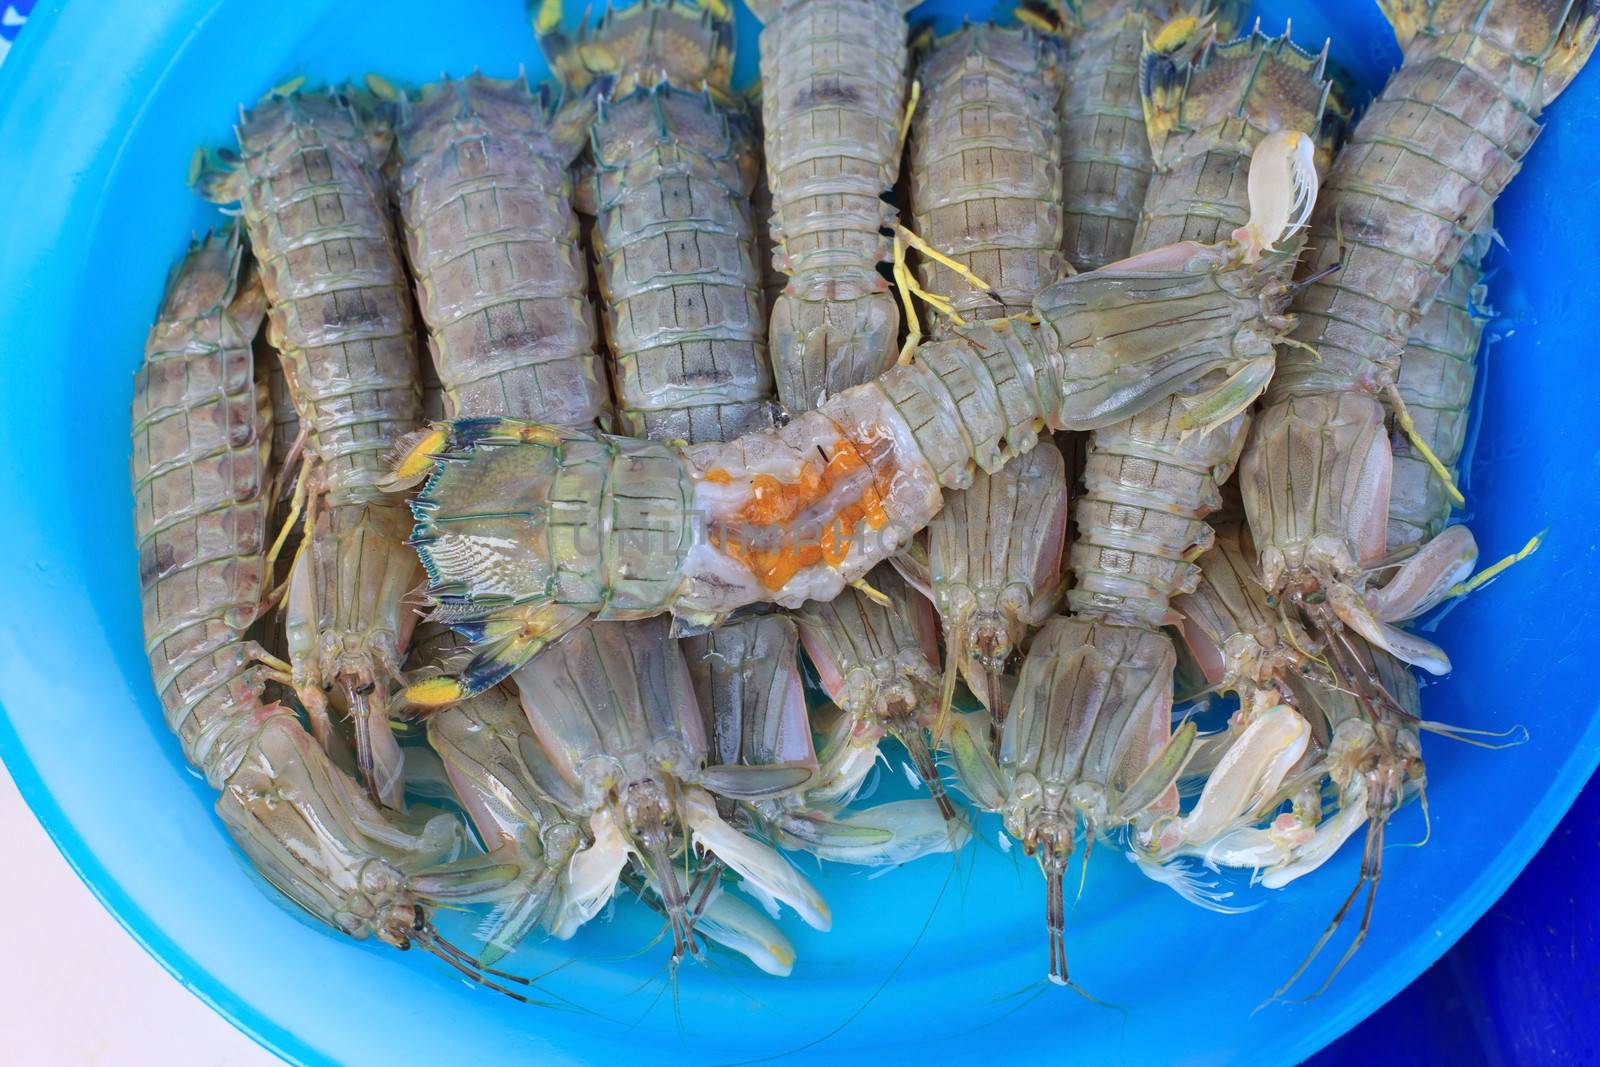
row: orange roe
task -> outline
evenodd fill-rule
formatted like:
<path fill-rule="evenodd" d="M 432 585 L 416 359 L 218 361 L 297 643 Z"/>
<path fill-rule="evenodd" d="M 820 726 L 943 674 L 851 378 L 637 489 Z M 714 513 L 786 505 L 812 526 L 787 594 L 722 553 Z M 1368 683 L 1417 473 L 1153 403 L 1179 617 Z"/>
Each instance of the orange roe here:
<path fill-rule="evenodd" d="M 796 481 L 786 482 L 766 473 L 750 477 L 750 500 L 725 524 L 736 529 L 776 528 L 770 544 L 748 545 L 727 529 L 713 533 L 713 542 L 720 550 L 744 563 L 765 587 L 778 590 L 804 568 L 825 562 L 830 568 L 840 566 L 849 553 L 853 532 L 862 523 L 874 531 L 887 525 L 889 517 L 882 500 L 890 472 L 878 470 L 856 497 L 841 504 L 830 519 L 820 523 L 820 535 L 802 540 L 783 528 L 808 508 L 823 500 L 845 479 L 868 465 L 852 441 L 840 439 L 826 465 L 806 463 Z M 702 477 L 713 484 L 728 484 L 733 477 L 721 468 L 706 472 Z"/>

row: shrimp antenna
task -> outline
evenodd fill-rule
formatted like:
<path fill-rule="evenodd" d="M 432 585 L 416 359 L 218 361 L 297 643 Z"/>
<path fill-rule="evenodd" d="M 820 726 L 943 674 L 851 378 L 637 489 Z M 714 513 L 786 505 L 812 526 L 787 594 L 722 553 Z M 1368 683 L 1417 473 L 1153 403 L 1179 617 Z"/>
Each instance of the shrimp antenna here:
<path fill-rule="evenodd" d="M 934 746 L 938 746 L 942 741 L 954 700 L 959 658 L 964 654 L 961 635 L 962 627 L 953 627 L 947 638 L 945 651 L 946 661 L 941 687 L 939 707 L 932 734 Z"/>
<path fill-rule="evenodd" d="M 489 988 L 531 1005 L 554 1008 L 561 1004 L 577 1013 L 601 1017 L 598 1013 L 562 995 L 545 990 L 551 1001 L 534 1000 L 505 988 L 498 982 L 489 980 L 488 976 L 527 987 L 537 987 L 538 981 L 564 968 L 574 961 L 569 960 L 533 978 L 501 970 L 485 964 L 444 937 L 424 915 L 415 928 L 419 942 L 433 955 Z"/>
<path fill-rule="evenodd" d="M 521 1003 L 548 1007 L 552 1005 L 536 1001 L 497 982 L 490 975 L 501 977 L 525 985 L 532 984 L 528 979 L 486 967 L 474 958 L 444 939 L 428 919 L 425 911 L 419 909 L 413 926 L 414 940 L 426 951 L 469 979 Z"/>
<path fill-rule="evenodd" d="M 525 996 L 502 985 L 465 964 L 440 948 L 436 943 L 423 940 L 419 942 L 429 953 L 472 981 L 521 1003 L 533 1005 L 537 1003 Z M 538 1006 L 549 1006 L 539 1002 Z"/>
<path fill-rule="evenodd" d="M 1069 981 L 1064 940 L 1065 914 L 1063 881 L 1065 863 L 1052 857 L 1044 864 L 1047 889 L 1047 932 L 1049 947 L 1049 980 L 1056 985 L 1067 985 Z"/>
<path fill-rule="evenodd" d="M 1363 943 L 1369 931 L 1378 885 L 1381 878 L 1383 840 L 1387 823 L 1387 815 L 1369 824 L 1367 856 L 1363 858 L 1363 870 L 1371 870 L 1367 880 L 1368 889 L 1360 925 L 1354 939 L 1320 986 L 1310 995 L 1301 999 L 1300 1003 L 1308 1003 L 1324 993 Z"/>
<path fill-rule="evenodd" d="M 919 725 L 912 721 L 893 732 L 906 750 L 918 775 L 925 783 L 943 818 L 948 822 L 957 819 L 957 813 L 947 793 L 928 744 Z"/>
<path fill-rule="evenodd" d="M 1361 926 L 1353 942 L 1318 989 L 1309 996 L 1294 1002 L 1306 1003 L 1321 995 L 1349 960 L 1365 938 L 1369 925 L 1378 881 L 1381 875 L 1381 843 L 1386 816 L 1369 823 L 1358 879 L 1326 928 L 1301 963 L 1285 982 L 1265 1001 L 1254 1010 L 1258 1011 L 1274 1001 L 1283 999 L 1284 995 L 1299 979 L 1314 961 L 1342 924 L 1364 886 L 1369 887 Z"/>
<path fill-rule="evenodd" d="M 1418 795 L 1419 805 L 1425 821 L 1425 825 L 1423 837 L 1419 841 L 1411 843 L 1405 843 L 1396 847 L 1420 848 L 1425 846 L 1431 839 L 1432 828 L 1430 811 L 1425 783 L 1418 783 Z"/>
<path fill-rule="evenodd" d="M 1342 259 L 1302 279 L 1296 280 L 1288 284 L 1287 289 L 1291 295 L 1297 294 L 1303 290 L 1333 275 L 1341 270 L 1344 264 Z"/>
<path fill-rule="evenodd" d="M 1517 724 L 1503 731 L 1491 731 L 1454 725 L 1432 720 L 1419 720 L 1419 728 L 1457 742 L 1493 751 L 1516 747 L 1526 743 L 1531 736 L 1525 725 Z M 1473 738 L 1499 739 L 1503 742 L 1498 744 Z"/>
<path fill-rule="evenodd" d="M 1096 835 L 1086 826 L 1084 853 L 1080 862 L 1080 881 L 1075 902 L 1081 901 L 1086 885 L 1087 871 L 1094 841 Z"/>

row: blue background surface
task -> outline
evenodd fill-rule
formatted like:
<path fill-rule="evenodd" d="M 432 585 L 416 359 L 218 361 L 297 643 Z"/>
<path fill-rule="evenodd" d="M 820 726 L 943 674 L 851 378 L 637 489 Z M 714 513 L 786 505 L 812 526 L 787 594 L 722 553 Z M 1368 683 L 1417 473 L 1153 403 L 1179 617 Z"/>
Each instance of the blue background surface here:
<path fill-rule="evenodd" d="M 551 984 L 606 1014 L 604 1022 L 530 1011 L 470 988 L 430 962 L 340 940 L 299 922 L 254 890 L 162 724 L 140 650 L 126 463 L 130 380 L 166 268 L 192 231 L 217 218 L 181 185 L 194 145 L 227 142 L 233 105 L 296 73 L 335 78 L 374 69 L 405 78 L 540 65 L 515 0 L 419 1 L 338 4 L 330 0 L 76 0 L 37 5 L 35 26 L 0 70 L 0 319 L 6 329 L 0 393 L 14 400 L 0 427 L 0 555 L 6 569 L 0 625 L 0 755 L 65 855 L 134 935 L 196 992 L 271 1047 L 303 1061 L 600 1060 L 645 1043 L 663 1062 L 855 1054 L 1121 1062 L 1291 1062 L 1309 1055 L 1407 984 L 1469 926 L 1536 850 L 1600 756 L 1586 634 L 1596 631 L 1597 522 L 1592 518 L 1600 444 L 1593 414 L 1593 251 L 1600 87 L 1590 71 L 1565 98 L 1498 215 L 1510 252 L 1495 256 L 1492 295 L 1504 337 L 1487 355 L 1481 439 L 1470 467 L 1468 514 L 1489 558 L 1550 526 L 1547 548 L 1443 620 L 1438 636 L 1457 657 L 1456 675 L 1426 693 L 1430 715 L 1484 729 L 1529 725 L 1532 742 L 1500 754 L 1430 741 L 1434 830 L 1426 850 L 1391 847 L 1371 941 L 1328 994 L 1312 1005 L 1253 1008 L 1288 971 L 1355 876 L 1349 853 L 1246 917 L 1199 914 L 1101 851 L 1067 930 L 1074 976 L 1124 1014 L 1042 987 L 1042 888 L 1036 872 L 991 844 L 952 864 L 931 860 L 874 880 L 833 868 L 819 878 L 839 920 L 829 936 L 790 928 L 802 955 L 793 979 L 770 981 L 733 962 L 684 973 L 677 1017 L 655 953 L 636 955 L 655 925 L 632 908 L 558 951 L 539 947 L 515 960 L 527 972 L 578 956 Z M 1327 1064 L 1405 1057 L 1421 1064 L 1594 1059 L 1595 925 L 1592 891 L 1600 801 L 1592 789 L 1530 871 L 1457 948 L 1369 1022 L 1318 1057 Z M 1275 33 L 1290 14 L 1302 45 L 1336 33 L 1334 56 L 1373 87 L 1398 54 L 1374 10 L 1364 5 L 1264 2 L 1264 28 Z M 1401 814 L 1391 841 L 1421 836 L 1415 808 Z M 926 4 L 940 14 L 986 5 Z"/>

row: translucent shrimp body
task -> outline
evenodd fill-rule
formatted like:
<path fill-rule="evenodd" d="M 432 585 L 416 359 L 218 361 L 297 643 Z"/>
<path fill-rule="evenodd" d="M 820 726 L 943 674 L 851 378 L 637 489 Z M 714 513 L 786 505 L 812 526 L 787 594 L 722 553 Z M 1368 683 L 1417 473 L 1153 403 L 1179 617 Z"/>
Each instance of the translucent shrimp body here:
<path fill-rule="evenodd" d="M 401 603 L 417 582 L 417 571 L 405 548 L 405 506 L 383 491 L 394 441 L 414 429 L 421 416 L 411 286 L 396 243 L 380 169 L 393 139 L 383 114 L 359 114 L 355 98 L 338 92 L 271 94 L 244 115 L 237 129 L 241 157 L 233 170 L 201 172 L 201 192 L 220 202 L 238 201 L 269 302 L 268 335 L 281 356 L 292 396 L 308 435 L 302 488 L 309 535 L 293 566 L 287 594 L 288 632 L 295 688 L 321 739 L 328 739 L 325 687 L 339 685 L 354 717 L 358 762 L 369 791 L 387 807 L 400 804 L 402 759 L 387 722 L 387 686 L 397 674 L 413 616 Z"/>
<path fill-rule="evenodd" d="M 267 304 L 252 276 L 241 277 L 242 246 L 233 230 L 196 242 L 170 280 L 134 389 L 132 469 L 146 643 L 158 696 L 186 758 L 220 794 L 216 810 L 230 834 L 263 877 L 314 919 L 357 939 L 373 936 L 402 949 L 416 944 L 479 981 L 483 971 L 439 938 L 427 915 L 437 903 L 492 898 L 519 872 L 484 857 L 448 863 L 466 847 L 464 827 L 452 816 L 407 817 L 381 811 L 306 733 L 291 710 L 262 700 L 268 677 L 286 682 L 243 635 L 262 610 L 269 582 L 267 531 L 273 499 L 267 464 L 272 433 L 265 384 L 255 382 L 251 344 Z"/>

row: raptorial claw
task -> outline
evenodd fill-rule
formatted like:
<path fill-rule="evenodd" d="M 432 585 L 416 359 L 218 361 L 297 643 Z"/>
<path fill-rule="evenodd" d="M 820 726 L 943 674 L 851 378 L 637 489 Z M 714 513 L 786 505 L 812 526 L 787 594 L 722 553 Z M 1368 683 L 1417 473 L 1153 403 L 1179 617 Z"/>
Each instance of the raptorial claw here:
<path fill-rule="evenodd" d="M 1263 139 L 1252 155 L 1248 178 L 1248 188 L 1251 213 L 1249 222 L 1232 233 L 1233 239 L 1244 246 L 1244 262 L 1253 263 L 1308 223 L 1315 203 L 1320 182 L 1316 171 L 1315 144 L 1311 135 L 1294 130 L 1278 130 Z"/>
<path fill-rule="evenodd" d="M 815 888 L 776 852 L 738 831 L 721 818 L 710 795 L 697 788 L 689 787 L 683 793 L 684 821 L 697 845 L 705 849 L 756 888 L 773 898 L 791 906 L 809 926 L 826 931 L 831 925 L 831 914 L 827 905 Z"/>
<path fill-rule="evenodd" d="M 1403 661 L 1419 667 L 1438 677 L 1451 671 L 1450 657 L 1434 643 L 1376 618 L 1358 593 L 1351 587 L 1342 583 L 1336 583 L 1327 590 L 1327 602 L 1339 619 L 1371 644 L 1388 652 Z"/>
<path fill-rule="evenodd" d="M 1461 524 L 1447 528 L 1420 548 L 1417 553 L 1400 566 L 1384 585 L 1366 593 L 1366 603 L 1374 618 L 1389 623 L 1402 622 L 1422 615 L 1446 599 L 1453 587 L 1471 574 L 1478 558 L 1478 547 L 1470 530 Z"/>

